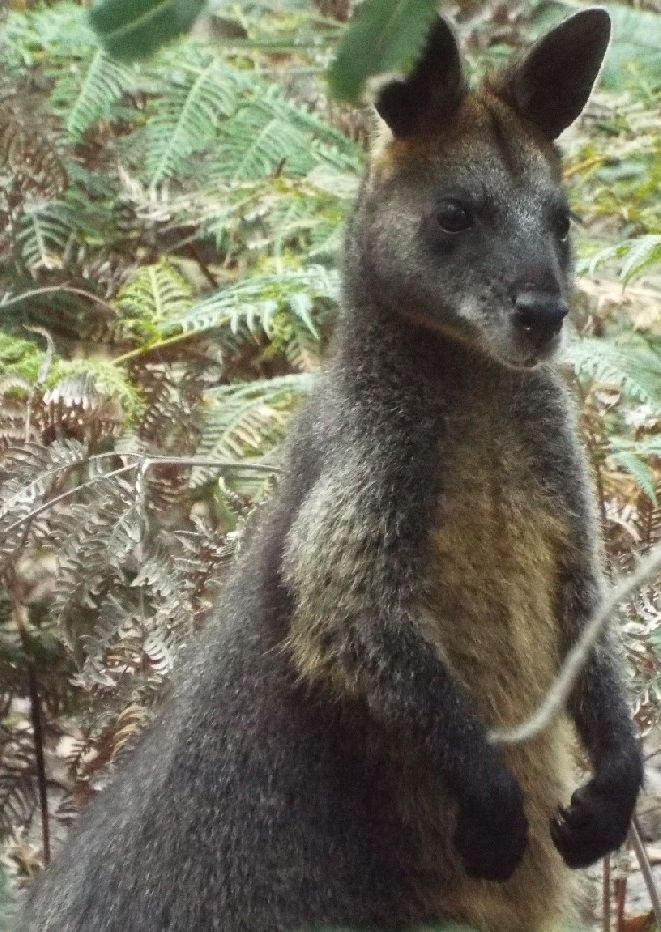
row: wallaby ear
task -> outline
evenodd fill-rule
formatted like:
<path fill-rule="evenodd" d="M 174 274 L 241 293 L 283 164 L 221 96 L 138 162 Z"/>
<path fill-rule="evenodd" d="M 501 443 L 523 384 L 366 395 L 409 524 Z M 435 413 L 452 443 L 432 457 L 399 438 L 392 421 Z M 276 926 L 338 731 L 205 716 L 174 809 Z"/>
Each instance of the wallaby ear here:
<path fill-rule="evenodd" d="M 406 138 L 412 136 L 423 126 L 432 126 L 450 115 L 457 107 L 464 89 L 460 55 L 454 34 L 445 20 L 438 16 L 430 30 L 422 55 L 411 72 L 405 79 L 390 81 L 380 89 L 375 104 L 378 112 L 397 138 Z"/>
<path fill-rule="evenodd" d="M 522 61 L 507 71 L 500 85 L 502 96 L 524 117 L 539 127 L 548 138 L 554 139 L 579 116 L 586 104 L 606 51 L 610 36 L 610 17 L 605 9 L 595 7 L 583 10 L 570 17 L 540 39 Z"/>

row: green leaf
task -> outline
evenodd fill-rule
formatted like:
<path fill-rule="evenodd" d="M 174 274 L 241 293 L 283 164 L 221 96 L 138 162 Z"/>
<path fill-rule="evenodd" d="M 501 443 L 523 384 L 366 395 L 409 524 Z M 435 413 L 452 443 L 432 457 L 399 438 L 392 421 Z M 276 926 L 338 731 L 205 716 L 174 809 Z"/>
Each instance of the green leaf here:
<path fill-rule="evenodd" d="M 290 414 L 297 401 L 312 390 L 317 381 L 313 375 L 305 373 L 289 375 L 246 383 L 237 383 L 218 387 L 209 391 L 206 396 L 207 408 L 198 454 L 203 456 L 224 459 L 246 458 L 263 455 L 270 451 L 283 439 Z M 204 467 L 196 467 L 191 476 L 191 484 L 195 487 L 207 481 L 213 473 Z"/>
<path fill-rule="evenodd" d="M 53 92 L 52 100 L 55 111 L 60 110 L 65 117 L 67 131 L 71 142 L 78 142 L 90 125 L 107 116 L 114 102 L 134 83 L 135 77 L 131 70 L 112 60 L 99 48 L 93 54 L 83 75 L 77 63 L 72 62 L 70 70 L 65 73 Z"/>
<path fill-rule="evenodd" d="M 173 76 L 171 91 L 158 99 L 149 110 L 149 117 L 145 131 L 146 152 L 145 163 L 152 185 L 176 174 L 191 154 L 209 145 L 213 139 L 220 119 L 231 114 L 237 104 L 239 94 L 242 88 L 242 80 L 236 73 L 222 67 L 217 60 L 213 59 L 202 68 L 186 68 L 183 73 Z"/>
<path fill-rule="evenodd" d="M 406 70 L 413 64 L 421 50 L 437 9 L 436 0 L 366 0 L 360 6 L 341 43 L 329 73 L 330 88 L 334 96 L 340 99 L 351 100 L 357 99 L 368 77 L 385 72 Z"/>
<path fill-rule="evenodd" d="M 102 0 L 90 12 L 91 23 L 108 53 L 114 57 L 130 61 L 150 55 L 160 47 L 188 31 L 206 4 L 204 0 Z"/>
<path fill-rule="evenodd" d="M 631 337 L 622 341 L 585 337 L 571 341 L 568 348 L 568 356 L 578 375 L 587 376 L 599 382 L 618 386 L 626 396 L 656 405 L 661 401 L 661 359 L 645 342 Z"/>
<path fill-rule="evenodd" d="M 631 242 L 631 247 L 622 267 L 621 276 L 626 284 L 633 279 L 641 276 L 643 272 L 655 265 L 661 264 L 661 235 L 644 235 Z"/>
<path fill-rule="evenodd" d="M 657 503 L 657 499 L 655 477 L 651 467 L 633 452 L 622 450 L 608 454 L 610 458 L 628 472 L 633 478 L 638 486 L 648 497 L 655 506 Z"/>
<path fill-rule="evenodd" d="M 167 261 L 163 260 L 159 263 L 143 267 L 129 284 L 122 287 L 117 295 L 116 302 L 122 313 L 122 327 L 128 332 L 148 337 L 158 328 L 171 318 L 183 315 L 191 307 L 193 296 L 192 288 L 185 278 Z"/>
<path fill-rule="evenodd" d="M 604 86 L 616 90 L 627 84 L 636 83 L 642 78 L 650 81 L 655 88 L 661 86 L 661 19 L 657 13 L 618 4 L 608 4 L 607 8 L 612 20 L 613 39 L 606 57 L 601 77 Z"/>

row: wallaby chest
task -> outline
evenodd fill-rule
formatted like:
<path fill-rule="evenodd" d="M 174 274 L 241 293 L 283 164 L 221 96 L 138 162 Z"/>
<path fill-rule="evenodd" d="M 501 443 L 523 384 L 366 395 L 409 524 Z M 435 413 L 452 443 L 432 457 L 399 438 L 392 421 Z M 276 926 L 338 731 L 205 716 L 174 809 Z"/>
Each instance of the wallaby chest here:
<path fill-rule="evenodd" d="M 439 647 L 473 696 L 480 716 L 492 725 L 516 722 L 536 705 L 556 674 L 560 657 L 560 633 L 556 613 L 559 561 L 566 538 L 561 503 L 549 493 L 533 465 L 530 444 L 507 407 L 483 403 L 456 416 L 449 424 L 441 487 L 432 523 L 430 607 Z"/>

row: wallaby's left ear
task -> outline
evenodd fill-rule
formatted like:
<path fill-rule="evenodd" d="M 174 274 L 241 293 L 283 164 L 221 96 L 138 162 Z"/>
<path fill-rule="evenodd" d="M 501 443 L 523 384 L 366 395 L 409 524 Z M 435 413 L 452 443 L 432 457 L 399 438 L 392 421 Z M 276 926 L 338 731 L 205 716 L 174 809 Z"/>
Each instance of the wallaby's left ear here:
<path fill-rule="evenodd" d="M 522 61 L 507 71 L 498 85 L 498 92 L 524 117 L 537 125 L 548 138 L 554 139 L 579 116 L 586 104 L 606 51 L 610 36 L 610 18 L 605 9 L 595 7 L 583 10 L 570 17 L 540 39 Z"/>
<path fill-rule="evenodd" d="M 454 33 L 444 19 L 439 16 L 434 21 L 429 31 L 423 52 L 410 74 L 405 79 L 389 81 L 379 92 L 375 104 L 377 111 L 390 128 L 396 138 L 408 138 L 427 127 L 440 127 L 443 121 L 449 119 L 458 106 L 465 89 L 460 56 Z"/>

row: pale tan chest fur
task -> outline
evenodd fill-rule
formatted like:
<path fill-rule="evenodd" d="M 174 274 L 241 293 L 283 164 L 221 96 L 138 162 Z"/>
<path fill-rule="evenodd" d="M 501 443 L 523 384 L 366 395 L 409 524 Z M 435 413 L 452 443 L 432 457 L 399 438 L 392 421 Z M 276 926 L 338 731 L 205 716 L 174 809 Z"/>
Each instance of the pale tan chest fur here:
<path fill-rule="evenodd" d="M 443 489 L 438 501 L 432 532 L 432 558 L 429 605 L 434 637 L 447 660 L 473 696 L 478 714 L 488 725 L 514 724 L 535 707 L 556 674 L 560 658 L 560 634 L 556 611 L 559 581 L 558 568 L 567 543 L 564 521 L 559 504 L 543 488 L 523 444 L 505 418 L 494 417 L 493 409 L 482 414 L 478 411 L 455 424 L 452 451 L 445 465 Z"/>
<path fill-rule="evenodd" d="M 556 613 L 560 560 L 568 542 L 562 512 L 535 475 L 523 443 L 503 418 L 494 417 L 493 408 L 482 416 L 478 412 L 454 425 L 453 452 L 444 464 L 446 479 L 438 504 L 433 528 L 427 625 L 440 653 L 470 694 L 474 711 L 487 726 L 518 724 L 535 708 L 556 675 L 561 657 L 561 635 Z M 455 807 L 451 798 L 434 802 L 435 789 L 425 803 L 435 815 L 423 820 L 430 865 L 438 862 L 439 840 L 444 835 L 443 860 L 453 879 L 444 878 L 437 888 L 437 902 L 442 915 L 453 915 L 491 932 L 531 932 L 552 927 L 570 904 L 569 875 L 549 837 L 549 820 L 557 804 L 568 799 L 571 769 L 568 723 L 562 719 L 534 740 L 505 749 L 504 753 L 523 788 L 531 838 L 523 863 L 509 882 L 500 886 L 467 879 L 451 845 Z M 420 805 L 426 791 L 417 786 L 420 796 L 412 808 Z"/>

